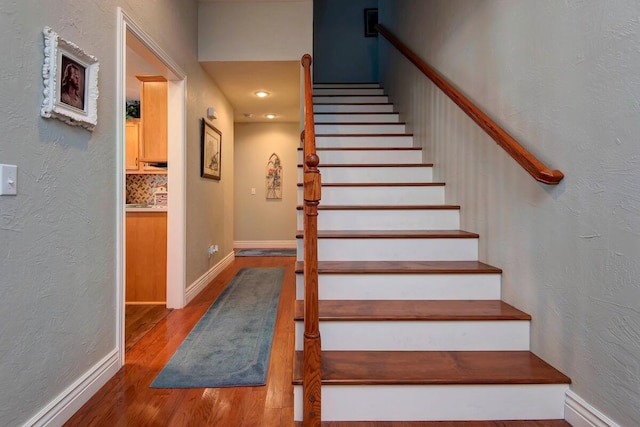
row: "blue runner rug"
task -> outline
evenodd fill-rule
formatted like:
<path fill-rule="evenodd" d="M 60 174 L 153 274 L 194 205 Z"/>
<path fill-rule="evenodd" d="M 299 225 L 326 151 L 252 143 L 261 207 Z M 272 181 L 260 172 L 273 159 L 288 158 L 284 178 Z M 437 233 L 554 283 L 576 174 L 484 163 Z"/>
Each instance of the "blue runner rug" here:
<path fill-rule="evenodd" d="M 202 388 L 265 385 L 276 316 L 285 268 L 242 268 L 235 276 L 193 329 L 168 363 L 151 384 L 151 388 Z"/>

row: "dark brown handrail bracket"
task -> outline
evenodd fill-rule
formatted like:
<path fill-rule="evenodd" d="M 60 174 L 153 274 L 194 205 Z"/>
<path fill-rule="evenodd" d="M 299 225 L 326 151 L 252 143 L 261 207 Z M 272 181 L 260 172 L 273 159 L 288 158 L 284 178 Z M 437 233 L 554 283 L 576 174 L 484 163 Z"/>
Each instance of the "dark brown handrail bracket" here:
<path fill-rule="evenodd" d="M 317 227 L 318 207 L 321 196 L 321 176 L 318 169 L 319 159 L 316 153 L 311 74 L 312 57 L 306 53 L 301 60 L 304 71 L 305 84 L 304 89 L 305 123 L 303 133 L 301 137 L 303 144 L 303 186 L 304 202 L 303 206 L 304 226 L 304 334 L 303 361 L 303 427 L 320 427 L 321 423 L 321 344 L 319 326 L 318 287 L 318 253 L 317 249 L 318 233 Z"/>
<path fill-rule="evenodd" d="M 537 181 L 550 185 L 556 185 L 563 179 L 564 175 L 561 171 L 550 169 L 498 125 L 442 76 L 430 66 L 421 59 L 383 26 L 378 24 L 375 29 L 382 35 L 421 71 L 468 115 Z"/>

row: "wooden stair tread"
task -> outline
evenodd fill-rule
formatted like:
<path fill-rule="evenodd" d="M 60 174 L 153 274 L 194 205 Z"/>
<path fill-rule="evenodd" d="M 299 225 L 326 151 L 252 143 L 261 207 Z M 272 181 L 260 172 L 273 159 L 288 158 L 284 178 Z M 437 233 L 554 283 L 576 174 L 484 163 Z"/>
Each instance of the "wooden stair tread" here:
<path fill-rule="evenodd" d="M 479 238 L 478 234 L 460 230 L 326 230 L 318 232 L 318 238 Z M 297 230 L 296 238 L 303 238 L 303 230 Z"/>
<path fill-rule="evenodd" d="M 399 183 L 322 183 L 321 186 L 324 187 L 438 187 L 445 186 L 445 182 L 401 182 Z M 297 186 L 302 187 L 305 185 L 302 183 L 298 183 Z"/>
<path fill-rule="evenodd" d="M 566 420 L 506 420 L 484 421 L 472 421 L 322 421 L 320 427 L 572 427 Z M 299 427 L 303 426 L 302 422 L 296 422 L 294 426 Z"/>
<path fill-rule="evenodd" d="M 320 163 L 317 168 L 338 167 L 347 167 L 351 168 L 358 167 L 414 167 L 418 168 L 421 167 L 433 167 L 433 163 L 393 163 L 385 164 L 381 163 L 367 164 L 362 163 L 350 164 L 345 163 L 331 164 L 324 164 Z M 301 168 L 303 165 L 298 163 L 297 167 Z"/>
<path fill-rule="evenodd" d="M 314 112 L 314 115 L 363 115 L 361 116 L 368 115 L 399 115 L 399 113 L 397 112 Z M 328 105 L 326 104 L 315 104 L 318 105 Z M 372 124 L 377 124 L 377 122 L 372 122 Z"/>
<path fill-rule="evenodd" d="M 317 210 L 460 210 L 460 205 L 324 205 L 320 204 Z M 302 206 L 298 206 L 296 210 L 302 210 Z"/>
<path fill-rule="evenodd" d="M 334 133 L 328 134 L 316 133 L 315 136 L 318 137 L 384 137 L 413 136 L 413 133 L 385 133 L 369 134 L 353 133 L 355 134 Z"/>
<path fill-rule="evenodd" d="M 356 105 L 361 106 L 382 105 L 392 105 L 392 103 L 390 102 L 337 102 L 333 103 L 313 103 L 314 107 L 317 106 L 322 106 L 343 105 Z"/>
<path fill-rule="evenodd" d="M 322 385 L 363 385 L 367 384 L 386 385 L 410 385 L 519 384 L 570 384 L 572 380 L 532 353 L 527 351 L 346 351 L 322 351 Z M 303 352 L 299 351 L 295 353 L 293 383 L 297 385 L 301 384 Z"/>
<path fill-rule="evenodd" d="M 502 270 L 496 267 L 477 261 L 318 261 L 318 272 L 321 274 L 501 274 Z M 296 261 L 296 273 L 303 273 L 303 261 Z"/>
<path fill-rule="evenodd" d="M 365 125 L 369 126 L 382 125 L 406 125 L 406 123 L 404 122 L 315 122 L 314 125 Z"/>
<path fill-rule="evenodd" d="M 385 94 L 354 94 L 356 95 L 350 94 L 313 94 L 313 97 L 340 97 L 359 96 L 357 97 L 364 96 L 368 96 L 372 97 L 381 96 L 388 96 Z M 366 89 L 379 89 L 377 88 L 363 88 Z M 320 89 L 326 89 L 324 88 L 317 88 Z M 330 89 L 332 88 L 327 88 Z"/>
<path fill-rule="evenodd" d="M 452 321 L 531 320 L 531 316 L 500 300 L 319 300 L 319 317 L 321 321 L 418 321 Z M 298 300 L 295 304 L 294 320 L 304 320 L 304 301 Z"/>
<path fill-rule="evenodd" d="M 321 151 L 419 151 L 423 149 L 420 147 L 329 147 L 325 148 L 316 148 L 316 152 Z M 303 151 L 303 147 L 300 147 L 296 150 Z"/>

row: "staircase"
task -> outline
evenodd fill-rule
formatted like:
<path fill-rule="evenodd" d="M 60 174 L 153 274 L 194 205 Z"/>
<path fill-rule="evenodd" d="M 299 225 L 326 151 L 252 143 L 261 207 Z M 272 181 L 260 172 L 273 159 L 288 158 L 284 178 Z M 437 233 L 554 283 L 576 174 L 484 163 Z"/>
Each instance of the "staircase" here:
<path fill-rule="evenodd" d="M 478 234 L 458 229 L 460 206 L 445 204 L 445 183 L 432 181 L 432 164 L 423 164 L 421 149 L 413 146 L 413 139 L 378 84 L 344 85 L 332 84 L 314 86 L 315 133 L 322 178 L 322 197 L 318 215 L 319 306 L 322 347 L 322 421 L 397 421 L 383 425 L 403 425 L 402 422 L 440 420 L 551 420 L 564 418 L 564 400 L 571 380 L 529 351 L 531 316 L 501 301 L 501 269 L 478 261 Z M 294 419 L 302 422 L 303 264 L 302 231 L 298 232 L 297 295 L 295 318 Z M 548 421 L 537 425 L 568 425 L 561 421 Z M 298 211 L 298 230 L 303 230 L 302 211 Z M 302 190 L 299 185 L 299 200 L 302 204 Z"/>

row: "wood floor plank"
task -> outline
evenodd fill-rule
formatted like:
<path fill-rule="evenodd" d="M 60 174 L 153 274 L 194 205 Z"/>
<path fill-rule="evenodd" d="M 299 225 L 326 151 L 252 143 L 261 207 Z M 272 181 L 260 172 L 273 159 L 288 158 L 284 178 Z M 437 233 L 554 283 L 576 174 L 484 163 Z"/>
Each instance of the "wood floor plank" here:
<path fill-rule="evenodd" d="M 322 355 L 322 372 L 323 384 L 426 384 L 430 385 L 441 384 L 567 384 L 571 382 L 569 378 L 529 351 L 376 351 L 324 351 Z M 294 384 L 300 384 L 302 373 L 301 366 L 302 352 L 296 352 L 294 367 Z"/>
<path fill-rule="evenodd" d="M 531 320 L 531 316 L 500 300 L 320 300 L 319 305 L 319 316 L 321 321 L 353 321 L 374 320 L 378 321 L 389 320 L 449 320 L 454 321 L 487 320 Z M 296 301 L 295 320 L 304 320 L 304 301 Z"/>
<path fill-rule="evenodd" d="M 294 257 L 239 257 L 223 271 L 183 310 L 173 310 L 164 317 L 125 354 L 125 365 L 64 425 L 83 427 L 126 426 L 267 426 L 293 426 L 293 387 L 291 383 L 294 348 L 293 335 L 293 314 L 295 294 Z M 276 322 L 267 386 L 256 387 L 179 389 L 151 389 L 149 385 L 172 356 L 194 326 L 239 270 L 244 267 L 285 267 L 285 273 Z M 268 424 L 273 420 L 280 424 Z"/>

